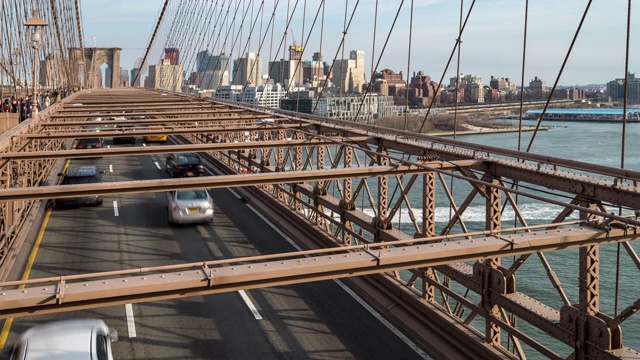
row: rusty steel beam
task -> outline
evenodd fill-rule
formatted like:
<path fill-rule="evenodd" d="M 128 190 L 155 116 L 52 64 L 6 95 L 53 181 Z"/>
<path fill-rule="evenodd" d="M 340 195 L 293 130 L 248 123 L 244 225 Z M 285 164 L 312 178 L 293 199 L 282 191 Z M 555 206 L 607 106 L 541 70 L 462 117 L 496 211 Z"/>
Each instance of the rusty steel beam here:
<path fill-rule="evenodd" d="M 394 174 L 419 174 L 438 169 L 456 169 L 459 165 L 455 164 L 434 162 L 425 164 L 428 168 L 412 166 L 385 166 L 307 171 L 300 171 L 213 176 L 173 179 L 161 179 L 94 184 L 63 185 L 45 186 L 25 188 L 13 188 L 0 190 L 0 202 L 5 201 L 32 199 L 66 198 L 97 195 L 126 194 L 146 192 L 161 192 L 179 189 L 222 188 L 237 187 L 284 183 L 298 183 L 308 181 L 315 181 L 319 179 L 330 180 L 351 177 L 355 178 L 366 177 L 386 176 Z"/>
<path fill-rule="evenodd" d="M 81 121 L 71 120 L 67 121 L 59 120 L 39 124 L 45 128 L 50 127 L 57 127 L 62 128 L 76 126 L 87 126 L 91 125 L 96 126 L 100 125 L 105 126 L 121 124 L 145 125 L 150 124 L 165 124 L 182 123 L 217 122 L 221 123 L 235 121 L 249 121 L 262 119 L 266 116 L 248 115 L 233 115 L 235 116 L 213 117 L 185 117 L 163 118 L 136 119 L 114 120 L 85 120 Z M 86 118 L 96 118 L 105 117 L 98 114 L 94 115 L 87 115 Z M 285 118 L 274 118 L 276 122 L 279 120 L 289 120 Z"/>
<path fill-rule="evenodd" d="M 164 112 L 156 111 L 129 113 L 123 114 L 122 112 L 118 113 L 117 112 L 111 113 L 101 113 L 102 117 L 112 116 L 116 117 L 127 116 L 131 117 L 136 116 L 149 116 L 180 115 L 193 115 L 212 114 L 216 114 L 233 112 L 235 113 L 240 111 L 217 110 L 213 109 L 210 110 L 204 109 L 197 111 L 188 110 L 184 111 L 179 110 L 179 111 Z M 57 114 L 52 114 L 47 116 L 52 119 L 69 118 L 84 118 L 88 116 L 85 114 L 67 114 L 63 115 Z"/>
<path fill-rule="evenodd" d="M 511 256 L 557 249 L 627 241 L 638 236 L 619 229 L 613 229 L 609 232 L 589 227 L 583 227 L 510 235 L 481 237 L 470 241 L 464 240 L 440 243 L 408 245 L 405 240 L 399 244 L 389 243 L 352 246 L 347 249 L 337 248 L 323 250 L 335 254 L 264 262 L 262 257 L 234 259 L 105 273 L 76 276 L 77 283 L 73 281 L 74 277 L 41 279 L 0 283 L 0 302 L 3 306 L 0 310 L 0 318 L 35 315 L 59 311 L 68 311 L 133 302 L 153 301 L 250 289 L 380 273 L 397 270 L 436 266 L 451 263 L 493 258 L 497 256 Z M 9 290 L 5 288 L 22 284 L 38 285 L 22 289 Z M 286 254 L 276 254 L 283 258 L 287 258 Z M 233 261 L 243 263 L 233 265 Z M 301 256 L 305 253 L 292 253 Z M 123 277 L 127 273 L 132 275 Z"/>
<path fill-rule="evenodd" d="M 136 155 L 161 154 L 183 152 L 223 151 L 236 150 L 242 150 L 260 148 L 272 148 L 298 146 L 316 146 L 331 145 L 335 141 L 348 142 L 346 143 L 361 141 L 362 139 L 354 138 L 350 139 L 346 138 L 335 138 L 326 140 L 322 139 L 294 140 L 249 142 L 227 143 L 194 144 L 178 145 L 168 145 L 148 147 L 131 147 L 78 150 L 41 151 L 0 153 L 0 159 L 25 160 L 48 159 L 83 158 L 113 156 Z M 124 135 L 137 134 L 137 132 L 121 132 L 120 136 Z"/>
<path fill-rule="evenodd" d="M 473 158 L 486 156 L 495 159 L 492 155 L 498 155 L 510 158 L 516 161 L 524 160 L 536 163 L 543 169 L 545 164 L 554 167 L 560 167 L 589 172 L 636 181 L 640 181 L 640 172 L 628 169 L 612 167 L 574 160 L 513 150 L 491 146 L 465 142 L 436 136 L 399 130 L 364 124 L 354 124 L 334 119 L 327 119 L 322 122 L 311 121 L 318 129 L 320 133 L 328 133 L 342 131 L 344 136 L 357 136 L 377 134 L 375 145 L 382 145 L 386 147 L 418 156 L 432 154 L 438 156 L 447 156 L 453 158 Z M 344 126 L 332 126 L 332 123 L 338 123 Z M 418 143 L 414 140 L 427 141 Z"/>
<path fill-rule="evenodd" d="M 198 127 L 182 128 L 166 127 L 162 130 L 149 130 L 131 131 L 125 133 L 129 134 L 136 134 L 141 136 L 148 135 L 168 135 L 195 134 L 225 132 L 236 132 L 240 129 L 244 131 L 264 131 L 288 129 L 301 129 L 308 125 L 304 124 L 282 124 L 277 126 L 269 125 L 249 125 L 241 128 L 228 128 L 224 126 L 210 127 Z M 37 139 L 62 139 L 104 137 L 113 137 L 121 136 L 124 132 L 122 131 L 107 131 L 93 132 L 89 131 L 81 132 L 50 132 L 44 131 L 37 134 L 25 134 L 15 135 L 16 138 Z"/>

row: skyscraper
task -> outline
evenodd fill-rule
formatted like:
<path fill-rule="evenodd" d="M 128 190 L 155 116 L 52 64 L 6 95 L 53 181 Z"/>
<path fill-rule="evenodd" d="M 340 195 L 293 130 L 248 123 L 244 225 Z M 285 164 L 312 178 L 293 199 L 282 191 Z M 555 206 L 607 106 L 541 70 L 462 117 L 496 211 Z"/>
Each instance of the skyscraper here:
<path fill-rule="evenodd" d="M 256 85 L 261 85 L 262 81 L 262 58 L 257 57 L 255 53 L 249 52 L 242 58 L 234 60 L 233 75 L 233 85 L 243 85 L 247 84 Z"/>
<path fill-rule="evenodd" d="M 182 65 L 172 65 L 170 59 L 163 59 L 161 64 L 149 66 L 149 74 L 148 85 L 146 81 L 144 85 L 156 89 L 160 89 L 177 92 L 180 92 L 182 87 Z"/>
<path fill-rule="evenodd" d="M 344 93 L 359 93 L 363 91 L 363 87 L 365 83 L 364 56 L 364 51 L 358 50 L 351 50 L 349 59 L 339 59 L 334 61 L 332 72 L 333 72 L 333 83 Z"/>
<path fill-rule="evenodd" d="M 171 65 L 179 65 L 179 49 L 177 48 L 166 48 L 164 49 L 165 55 L 164 59 L 165 59 L 169 60 Z"/>

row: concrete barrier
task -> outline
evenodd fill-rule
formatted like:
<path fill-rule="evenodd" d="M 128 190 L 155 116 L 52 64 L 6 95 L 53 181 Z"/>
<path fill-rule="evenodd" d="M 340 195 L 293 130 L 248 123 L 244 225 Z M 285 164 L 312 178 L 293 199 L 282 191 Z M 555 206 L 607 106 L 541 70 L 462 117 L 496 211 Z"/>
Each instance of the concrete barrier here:
<path fill-rule="evenodd" d="M 19 123 L 19 113 L 0 113 L 0 134 L 15 126 Z"/>

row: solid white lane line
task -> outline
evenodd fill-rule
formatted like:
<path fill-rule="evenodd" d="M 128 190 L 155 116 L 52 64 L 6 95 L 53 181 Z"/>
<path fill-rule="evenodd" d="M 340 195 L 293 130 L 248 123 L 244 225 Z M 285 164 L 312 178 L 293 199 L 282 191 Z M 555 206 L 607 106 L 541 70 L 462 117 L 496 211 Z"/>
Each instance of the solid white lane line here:
<path fill-rule="evenodd" d="M 389 322 L 377 311 L 369 305 L 341 281 L 338 279 L 334 279 L 333 281 L 370 313 L 392 332 L 402 341 L 406 344 L 412 349 L 421 357 L 426 360 L 435 360 L 431 357 L 419 347 L 410 339 L 402 333 L 393 325 Z"/>
<path fill-rule="evenodd" d="M 118 207 L 117 201 L 113 201 L 114 215 L 115 217 L 119 216 Z"/>
<path fill-rule="evenodd" d="M 133 305 L 129 303 L 125 305 L 125 307 L 127 322 L 129 337 L 131 338 L 135 338 L 136 336 L 136 330 L 135 326 L 134 317 L 132 306 Z"/>
<path fill-rule="evenodd" d="M 207 169 L 205 169 L 205 172 L 209 174 L 208 175 L 212 176 L 215 175 L 219 175 L 222 173 L 215 171 L 215 172 L 211 170 Z M 232 189 L 227 189 L 238 199 L 242 199 L 242 197 L 236 192 Z"/>
<path fill-rule="evenodd" d="M 161 167 L 157 161 L 154 161 L 155 164 L 159 171 L 160 169 L 161 171 Z"/>
<path fill-rule="evenodd" d="M 356 294 L 339 280 L 333 280 L 367 310 L 384 325 L 417 353 L 421 357 L 426 360 L 433 360 L 429 355 L 422 350 L 412 341 L 404 335 L 395 327 L 385 319 L 382 316 L 382 315 L 370 306 Z M 251 205 L 247 204 L 248 207 L 257 215 L 271 227 L 290 244 L 298 251 L 302 251 L 302 248 L 298 246 L 295 242 L 283 233 L 271 222 L 267 219 Z"/>
<path fill-rule="evenodd" d="M 112 174 L 113 170 L 113 167 L 111 163 L 109 166 L 109 170 Z"/>
<path fill-rule="evenodd" d="M 282 232 L 281 232 L 279 228 L 277 227 L 259 212 L 252 206 L 252 205 L 248 204 L 246 205 L 257 215 L 271 227 L 282 237 L 298 251 L 302 251 L 302 248 L 298 246 L 295 242 Z"/>
<path fill-rule="evenodd" d="M 228 189 L 236 198 L 241 199 L 243 198 L 236 192 L 232 189 Z"/>
<path fill-rule="evenodd" d="M 241 296 L 244 301 L 249 308 L 253 315 L 256 320 L 261 320 L 263 319 L 261 315 L 259 313 L 257 309 L 251 301 L 250 299 L 244 290 L 239 290 L 238 292 Z"/>

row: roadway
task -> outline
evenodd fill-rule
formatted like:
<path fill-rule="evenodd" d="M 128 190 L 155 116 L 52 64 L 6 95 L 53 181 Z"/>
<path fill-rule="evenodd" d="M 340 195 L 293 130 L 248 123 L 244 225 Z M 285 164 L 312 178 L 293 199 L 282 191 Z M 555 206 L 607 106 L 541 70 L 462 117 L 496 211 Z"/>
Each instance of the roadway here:
<path fill-rule="evenodd" d="M 421 359 L 427 356 L 354 295 L 339 280 L 312 283 L 158 302 L 135 304 L 15 319 L 3 324 L 3 335 L 8 336 L 1 358 L 6 360 L 8 349 L 18 335 L 33 325 L 59 319 L 82 318 L 100 318 L 118 331 L 119 340 L 112 344 L 114 359 L 326 359 Z M 211 192 L 216 204 L 214 224 L 170 227 L 167 222 L 164 194 L 137 194 L 105 197 L 102 206 L 60 210 L 52 210 L 39 244 L 29 277 L 34 278 L 145 267 L 295 251 L 295 246 L 232 190 L 218 189 Z M 95 163 L 104 171 L 103 182 L 165 178 L 164 155 L 73 160 L 71 164 Z M 111 139 L 105 139 L 105 145 L 113 146 Z M 146 146 L 139 138 L 136 146 Z"/>

